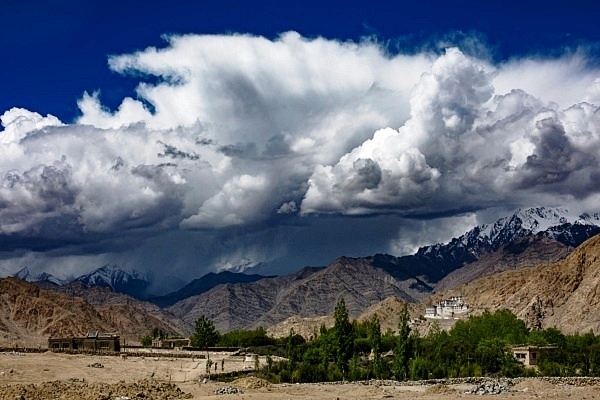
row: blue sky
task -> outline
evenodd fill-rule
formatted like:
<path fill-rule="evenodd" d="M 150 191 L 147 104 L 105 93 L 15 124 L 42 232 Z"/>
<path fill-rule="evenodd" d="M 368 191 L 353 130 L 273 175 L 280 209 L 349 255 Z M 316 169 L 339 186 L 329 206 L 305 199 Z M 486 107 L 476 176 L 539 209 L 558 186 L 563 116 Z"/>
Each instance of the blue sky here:
<path fill-rule="evenodd" d="M 268 272 L 290 272 L 306 265 L 325 265 L 340 255 L 407 254 L 424 244 L 445 241 L 471 227 L 514 208 L 540 205 L 565 206 L 574 211 L 598 211 L 600 124 L 600 31 L 597 27 L 600 3 L 592 1 L 528 2 L 510 1 L 332 2 L 213 2 L 195 1 L 14 2 L 0 6 L 4 18 L 0 28 L 0 113 L 2 117 L 0 177 L 0 272 L 10 274 L 24 266 L 62 276 L 76 275 L 110 262 L 156 275 L 167 265 L 175 278 L 155 290 L 163 290 L 211 271 L 262 263 Z"/>
<path fill-rule="evenodd" d="M 131 93 L 137 82 L 112 73 L 106 66 L 107 55 L 125 53 L 151 46 L 164 46 L 161 35 L 175 33 L 221 34 L 230 32 L 263 35 L 272 39 L 283 32 L 294 30 L 305 36 L 357 41 L 366 36 L 372 36 L 405 50 L 414 51 L 421 46 L 435 46 L 436 42 L 444 38 L 460 43 L 462 39 L 475 37 L 484 41 L 493 58 L 502 59 L 528 54 L 557 55 L 566 49 L 573 50 L 579 46 L 591 46 L 595 55 L 599 54 L 600 31 L 597 27 L 597 16 L 600 11 L 600 4 L 593 0 L 565 2 L 499 1 L 419 1 L 409 2 L 383 1 L 370 4 L 358 2 L 304 1 L 279 2 L 271 1 L 222 1 L 218 2 L 192 1 L 147 2 L 110 0 L 85 2 L 73 1 L 44 2 L 40 1 L 6 2 L 1 7 L 4 18 L 0 31 L 0 46 L 4 55 L 0 70 L 5 78 L 0 81 L 0 110 L 16 106 L 30 108 L 44 114 L 51 113 L 69 122 L 79 113 L 75 103 L 84 91 L 102 90 L 106 105 L 117 105 L 124 96 Z"/>

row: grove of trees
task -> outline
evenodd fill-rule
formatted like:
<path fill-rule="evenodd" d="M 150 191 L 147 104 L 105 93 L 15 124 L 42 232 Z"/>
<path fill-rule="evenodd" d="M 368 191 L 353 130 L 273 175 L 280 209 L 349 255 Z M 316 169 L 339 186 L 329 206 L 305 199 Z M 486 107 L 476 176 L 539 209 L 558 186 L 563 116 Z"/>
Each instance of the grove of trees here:
<path fill-rule="evenodd" d="M 556 329 L 530 330 L 510 310 L 487 311 L 457 322 L 451 330 L 445 331 L 434 325 L 427 335 L 422 337 L 411 328 L 409 314 L 406 306 L 401 310 L 396 331 L 382 332 L 377 314 L 364 324 L 349 320 L 347 308 L 343 299 L 337 303 L 334 313 L 334 326 L 328 329 L 323 325 L 312 340 L 308 341 L 291 331 L 287 337 L 278 339 L 269 337 L 264 329 L 233 331 L 220 336 L 209 319 L 202 317 L 196 321 L 196 330 L 192 338 L 192 344 L 197 347 L 219 346 L 248 348 L 252 352 L 266 356 L 267 363 L 258 372 L 264 377 L 274 382 L 317 382 L 326 381 L 378 379 L 414 380 L 476 376 L 510 377 L 539 375 L 560 376 L 600 376 L 600 337 L 591 332 L 583 334 L 565 335 Z M 556 350 L 540 357 L 537 370 L 526 368 L 512 356 L 511 346 L 525 344 L 542 346 L 549 345 L 555 346 Z M 282 361 L 274 361 L 274 355 L 286 358 Z"/>

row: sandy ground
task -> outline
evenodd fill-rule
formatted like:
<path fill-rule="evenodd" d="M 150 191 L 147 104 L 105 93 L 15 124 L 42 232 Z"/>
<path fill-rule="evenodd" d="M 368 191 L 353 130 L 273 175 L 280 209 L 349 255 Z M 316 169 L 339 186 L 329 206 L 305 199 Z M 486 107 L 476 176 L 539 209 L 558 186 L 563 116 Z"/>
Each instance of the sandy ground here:
<path fill-rule="evenodd" d="M 141 357 L 95 356 L 78 356 L 46 352 L 38 354 L 22 354 L 0 353 L 0 399 L 15 398 L 10 390 L 20 385 L 60 381 L 75 385 L 85 383 L 116 383 L 122 381 L 129 383 L 137 382 L 144 379 L 166 383 L 170 382 L 176 385 L 192 399 L 217 399 L 230 398 L 254 400 L 263 399 L 385 399 L 389 398 L 406 399 L 447 399 L 472 398 L 476 396 L 464 393 L 472 386 L 468 385 L 444 386 L 401 386 L 366 385 L 359 383 L 337 384 L 284 384 L 274 385 L 266 384 L 261 387 L 245 384 L 243 380 L 231 383 L 213 382 L 202 383 L 206 368 L 206 360 L 154 358 Z M 509 392 L 494 396 L 494 398 L 527 399 L 539 398 L 572 399 L 600 399 L 600 387 L 580 387 L 553 385 L 549 383 L 531 379 L 520 383 Z M 237 369 L 250 368 L 249 363 L 242 358 L 226 357 L 221 354 L 214 354 L 210 357 L 218 362 L 218 371 L 221 369 L 220 360 L 225 358 L 225 372 Z M 214 391 L 225 386 L 238 387 L 244 393 L 219 395 Z"/>

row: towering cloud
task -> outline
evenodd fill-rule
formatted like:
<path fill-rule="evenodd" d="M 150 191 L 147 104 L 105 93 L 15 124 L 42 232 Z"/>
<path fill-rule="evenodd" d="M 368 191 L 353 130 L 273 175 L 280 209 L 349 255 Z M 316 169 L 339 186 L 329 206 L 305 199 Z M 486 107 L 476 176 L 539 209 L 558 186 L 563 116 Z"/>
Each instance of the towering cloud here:
<path fill-rule="evenodd" d="M 410 96 L 411 118 L 397 130 L 389 129 L 376 132 L 374 137 L 340 158 L 335 166 L 317 166 L 309 182 L 309 187 L 302 204 L 303 213 L 327 212 L 354 213 L 378 212 L 383 209 L 405 214 L 433 212 L 449 212 L 460 207 L 474 209 L 505 202 L 526 204 L 532 194 L 585 197 L 596 192 L 594 187 L 597 147 L 600 129 L 598 125 L 598 107 L 582 102 L 564 111 L 555 103 L 536 98 L 518 89 L 494 95 L 494 80 L 503 77 L 503 65 L 496 68 L 464 55 L 457 49 L 449 49 L 423 75 Z M 354 182 L 364 182 L 359 188 Z M 564 126 L 572 127 L 568 133 Z"/>
<path fill-rule="evenodd" d="M 600 127 L 599 96 L 600 71 L 588 65 L 580 54 L 550 60 L 522 59 L 496 65 L 466 55 L 454 47 L 441 54 L 391 55 L 376 42 L 346 43 L 320 38 L 306 39 L 291 31 L 274 40 L 247 35 L 171 36 L 165 48 L 150 48 L 131 54 L 109 57 L 110 69 L 141 78 L 135 94 L 112 111 L 103 105 L 100 92 L 84 93 L 78 104 L 82 114 L 74 124 L 64 124 L 56 118 L 14 107 L 0 117 L 4 129 L 0 134 L 0 249 L 6 268 L 16 268 L 15 256 L 37 267 L 67 259 L 74 270 L 79 256 L 89 270 L 95 260 L 132 263 L 135 268 L 157 268 L 167 262 L 182 274 L 197 276 L 202 271 L 264 261 L 286 260 L 290 268 L 329 261 L 302 249 L 328 241 L 322 213 L 333 219 L 340 233 L 357 223 L 356 215 L 373 217 L 360 219 L 363 230 L 376 233 L 360 240 L 364 252 L 406 249 L 395 240 L 401 226 L 421 227 L 426 237 L 432 229 L 400 219 L 457 215 L 492 207 L 587 201 L 598 196 Z M 380 214 L 396 215 L 397 229 L 372 229 Z M 358 240 L 342 234 L 340 240 Z M 474 222 L 471 214 L 463 220 Z"/>

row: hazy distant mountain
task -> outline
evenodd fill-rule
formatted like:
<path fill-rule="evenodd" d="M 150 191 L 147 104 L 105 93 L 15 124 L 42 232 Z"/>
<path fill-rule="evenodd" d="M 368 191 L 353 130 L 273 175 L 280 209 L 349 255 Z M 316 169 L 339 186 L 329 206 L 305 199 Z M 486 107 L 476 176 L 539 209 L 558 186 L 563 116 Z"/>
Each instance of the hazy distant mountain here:
<path fill-rule="evenodd" d="M 238 283 L 247 283 L 254 282 L 261 279 L 266 278 L 266 276 L 254 274 L 250 275 L 249 274 L 237 273 L 229 271 L 225 271 L 217 273 L 209 273 L 197 279 L 195 279 L 181 289 L 162 296 L 153 297 L 148 300 L 161 307 L 165 307 L 170 306 L 182 300 L 192 296 L 199 295 L 208 291 L 219 284 Z"/>
<path fill-rule="evenodd" d="M 128 294 L 136 298 L 141 299 L 145 298 L 147 294 L 146 291 L 150 284 L 146 275 L 142 272 L 134 270 L 128 271 L 123 270 L 118 266 L 113 264 L 100 267 L 87 274 L 81 276 L 75 279 L 75 280 L 90 286 L 96 286 L 112 288 L 115 292 Z"/>

